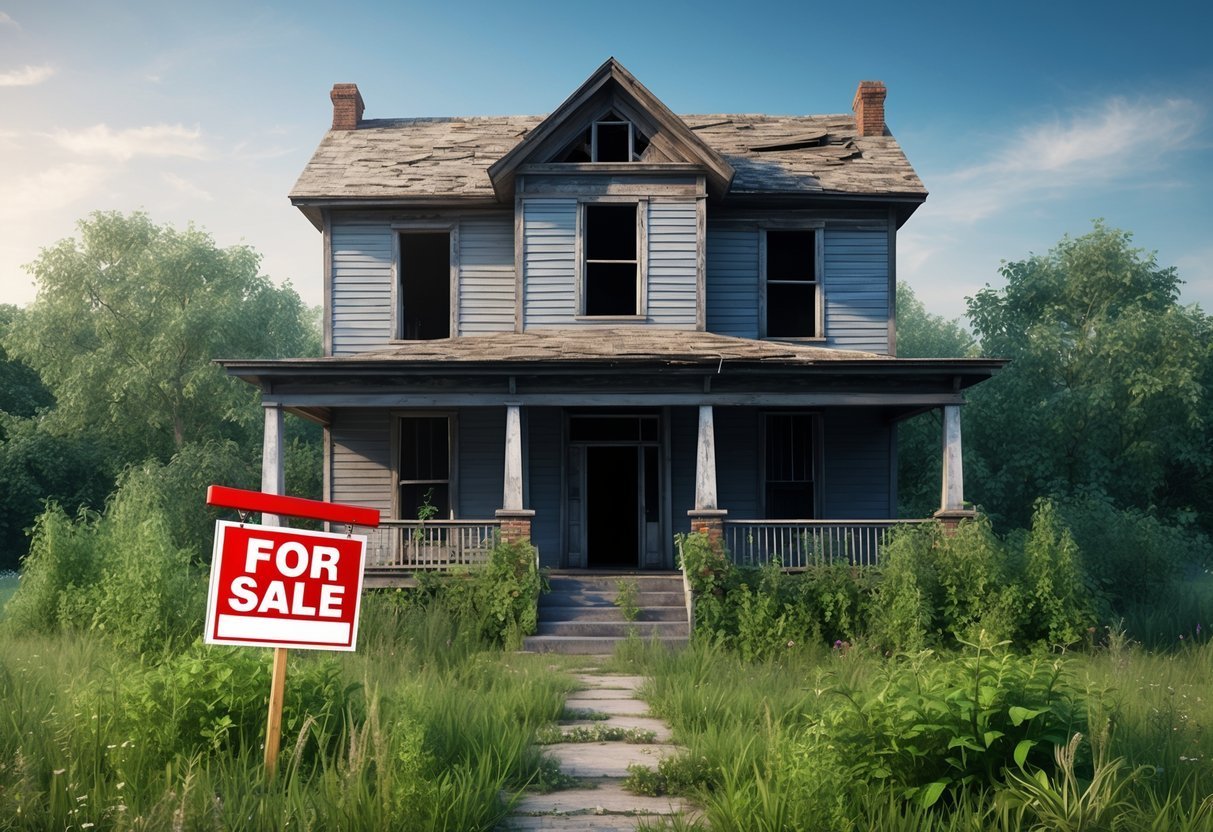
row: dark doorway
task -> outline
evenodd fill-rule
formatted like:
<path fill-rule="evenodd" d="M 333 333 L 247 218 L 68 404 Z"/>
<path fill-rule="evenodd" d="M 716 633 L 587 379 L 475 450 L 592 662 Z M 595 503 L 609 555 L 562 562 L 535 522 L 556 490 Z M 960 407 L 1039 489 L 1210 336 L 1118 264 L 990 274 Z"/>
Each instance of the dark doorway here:
<path fill-rule="evenodd" d="M 636 446 L 591 446 L 586 448 L 586 517 L 587 567 L 592 568 L 637 568 L 639 562 L 638 491 L 638 455 Z"/>
<path fill-rule="evenodd" d="M 408 233 L 400 235 L 400 331 L 397 337 L 407 340 L 423 340 L 449 337 L 451 316 L 450 301 L 451 288 L 450 277 L 451 261 L 449 232 L 433 233 Z"/>

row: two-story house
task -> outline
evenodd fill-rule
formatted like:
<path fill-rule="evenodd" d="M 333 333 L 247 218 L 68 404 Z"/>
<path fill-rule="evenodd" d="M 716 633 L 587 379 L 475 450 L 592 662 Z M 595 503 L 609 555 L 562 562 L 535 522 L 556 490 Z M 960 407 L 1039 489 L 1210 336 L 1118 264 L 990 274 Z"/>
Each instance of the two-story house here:
<path fill-rule="evenodd" d="M 333 123 L 290 195 L 324 237 L 324 358 L 224 362 L 229 372 L 260 386 L 267 411 L 267 486 L 281 485 L 274 463 L 283 408 L 323 424 L 325 498 L 377 507 L 390 522 L 373 538 L 372 564 L 391 569 L 427 568 L 471 558 L 494 533 L 533 540 L 546 567 L 668 569 L 674 566 L 673 535 L 695 527 L 720 535 L 741 560 L 780 557 L 790 566 L 824 550 L 866 561 L 896 512 L 896 422 L 936 407 L 944 414 L 942 508 L 949 517 L 962 509 L 959 408 L 966 388 L 994 374 L 1001 361 L 896 359 L 896 233 L 928 194 L 884 123 L 884 85 L 862 81 L 851 114 L 819 116 L 676 115 L 612 58 L 548 116 L 363 120 L 363 98 L 352 83 L 332 88 Z"/>

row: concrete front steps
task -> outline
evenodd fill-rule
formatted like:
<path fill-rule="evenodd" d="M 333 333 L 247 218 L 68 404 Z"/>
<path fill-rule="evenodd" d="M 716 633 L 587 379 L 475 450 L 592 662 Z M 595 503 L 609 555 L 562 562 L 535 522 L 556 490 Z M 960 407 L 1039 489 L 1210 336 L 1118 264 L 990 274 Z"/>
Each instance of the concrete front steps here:
<path fill-rule="evenodd" d="M 523 649 L 528 651 L 585 654 L 612 654 L 617 643 L 632 635 L 645 641 L 655 641 L 670 647 L 679 647 L 688 643 L 689 627 L 682 576 L 678 573 L 614 572 L 610 573 L 560 572 L 548 577 L 550 591 L 539 598 L 537 634 L 524 639 Z M 635 618 L 629 622 L 618 603 L 621 582 L 635 586 L 634 600 L 637 611 Z"/>

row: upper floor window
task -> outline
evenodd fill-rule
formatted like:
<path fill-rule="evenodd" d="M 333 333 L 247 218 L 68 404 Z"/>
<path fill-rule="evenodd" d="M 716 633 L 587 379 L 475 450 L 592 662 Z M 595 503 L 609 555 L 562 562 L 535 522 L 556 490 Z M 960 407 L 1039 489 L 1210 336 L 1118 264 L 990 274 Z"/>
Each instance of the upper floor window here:
<path fill-rule="evenodd" d="M 635 316 L 640 314 L 641 278 L 638 254 L 640 234 L 637 203 L 588 203 L 583 206 L 582 314 L 586 316 Z"/>
<path fill-rule="evenodd" d="M 398 234 L 398 278 L 396 306 L 397 314 L 396 338 L 404 340 L 425 340 L 451 337 L 451 232 L 443 231 L 411 231 Z"/>
<path fill-rule="evenodd" d="M 823 314 L 820 277 L 821 263 L 820 229 L 767 229 L 763 232 L 765 237 L 762 288 L 763 336 L 774 338 L 810 338 L 823 336 Z"/>

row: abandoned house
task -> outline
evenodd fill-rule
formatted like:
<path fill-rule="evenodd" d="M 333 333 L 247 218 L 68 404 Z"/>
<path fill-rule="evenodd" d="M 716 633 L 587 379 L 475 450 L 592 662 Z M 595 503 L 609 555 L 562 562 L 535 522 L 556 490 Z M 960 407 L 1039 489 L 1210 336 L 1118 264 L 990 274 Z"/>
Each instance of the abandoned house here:
<path fill-rule="evenodd" d="M 611 58 L 548 116 L 364 119 L 363 97 L 353 83 L 332 87 L 333 123 L 289 196 L 324 237 L 324 357 L 303 359 L 224 361 L 227 371 L 261 388 L 271 469 L 285 410 L 324 426 L 324 499 L 378 507 L 386 523 L 370 535 L 368 585 L 402 573 L 477 562 L 495 537 L 531 539 L 543 566 L 563 569 L 666 570 L 675 568 L 674 534 L 696 528 L 721 536 L 737 560 L 755 564 L 775 557 L 791 568 L 825 554 L 868 563 L 897 512 L 896 424 L 927 409 L 943 411 L 941 517 L 963 515 L 960 412 L 966 388 L 993 375 L 1003 362 L 983 358 L 897 359 L 895 293 L 897 233 L 928 194 L 884 121 L 885 86 L 860 82 L 850 114 L 821 116 L 677 115 Z"/>

